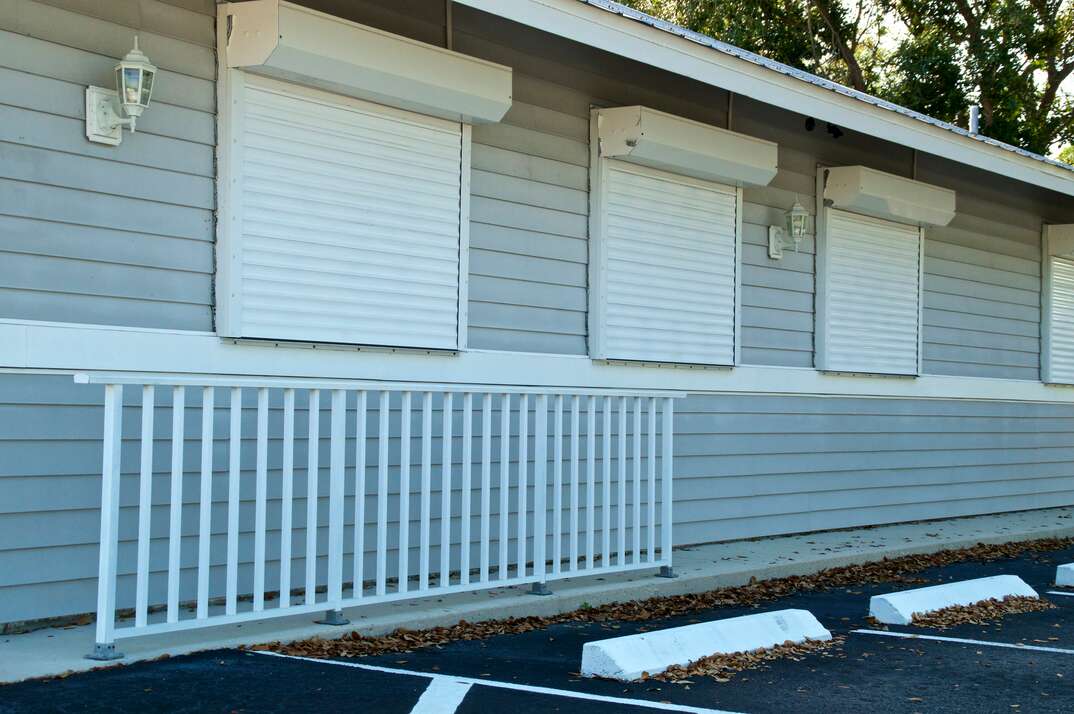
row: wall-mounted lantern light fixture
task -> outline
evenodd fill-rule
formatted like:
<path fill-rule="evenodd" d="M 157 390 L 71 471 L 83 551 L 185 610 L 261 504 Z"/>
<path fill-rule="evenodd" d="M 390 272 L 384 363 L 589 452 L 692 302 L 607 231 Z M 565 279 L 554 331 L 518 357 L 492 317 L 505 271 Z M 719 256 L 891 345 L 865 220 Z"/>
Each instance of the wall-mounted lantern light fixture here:
<path fill-rule="evenodd" d="M 90 141 L 117 146 L 122 140 L 122 127 L 127 126 L 131 132 L 135 132 L 137 119 L 149 105 L 157 69 L 139 49 L 136 36 L 133 49 L 115 66 L 116 89 L 88 86 L 86 92 L 86 136 Z"/>
<path fill-rule="evenodd" d="M 800 242 L 809 230 L 809 224 L 811 216 L 807 209 L 797 200 L 792 207 L 785 213 L 785 226 L 769 226 L 769 239 L 768 254 L 771 259 L 782 259 L 784 248 L 789 248 L 793 246 L 794 250 L 798 253 Z"/>

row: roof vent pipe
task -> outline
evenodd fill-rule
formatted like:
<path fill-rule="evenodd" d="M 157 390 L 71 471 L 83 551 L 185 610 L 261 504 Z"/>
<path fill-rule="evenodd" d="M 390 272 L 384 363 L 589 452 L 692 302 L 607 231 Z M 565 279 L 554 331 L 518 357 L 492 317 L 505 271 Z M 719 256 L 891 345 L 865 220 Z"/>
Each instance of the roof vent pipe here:
<path fill-rule="evenodd" d="M 980 124 L 980 105 L 971 105 L 969 108 L 969 132 L 972 134 L 979 134 Z"/>

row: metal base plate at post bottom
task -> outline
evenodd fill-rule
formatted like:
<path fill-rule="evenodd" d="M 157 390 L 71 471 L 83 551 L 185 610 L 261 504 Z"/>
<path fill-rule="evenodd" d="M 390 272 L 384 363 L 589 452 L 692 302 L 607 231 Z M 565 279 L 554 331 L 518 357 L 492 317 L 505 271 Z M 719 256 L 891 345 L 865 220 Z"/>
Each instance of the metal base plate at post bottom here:
<path fill-rule="evenodd" d="M 661 566 L 659 573 L 658 572 L 657 577 L 666 578 L 677 578 L 678 576 L 674 571 L 671 566 Z"/>
<path fill-rule="evenodd" d="M 544 582 L 534 582 L 528 594 L 540 596 L 545 596 L 552 595 L 553 593 Z"/>
<path fill-rule="evenodd" d="M 116 651 L 114 644 L 104 644 L 96 643 L 93 652 L 85 656 L 86 659 L 101 661 L 108 661 L 117 660 L 123 658 L 124 654 Z"/>
<path fill-rule="evenodd" d="M 346 619 L 343 615 L 342 610 L 327 610 L 324 617 L 325 618 L 315 621 L 316 624 L 320 624 L 334 626 L 342 626 L 350 624 L 350 620 Z"/>

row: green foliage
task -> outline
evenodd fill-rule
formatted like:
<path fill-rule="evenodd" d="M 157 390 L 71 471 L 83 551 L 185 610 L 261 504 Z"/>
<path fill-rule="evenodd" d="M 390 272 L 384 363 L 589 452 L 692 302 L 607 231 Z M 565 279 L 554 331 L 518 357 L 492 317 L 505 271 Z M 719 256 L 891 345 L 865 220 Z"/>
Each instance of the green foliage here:
<path fill-rule="evenodd" d="M 1063 148 L 1058 154 L 1058 159 L 1070 165 L 1074 165 L 1074 144 L 1070 144 Z"/>
<path fill-rule="evenodd" d="M 966 126 L 969 103 L 981 104 L 983 134 L 1041 153 L 1055 146 L 1074 142 L 1074 99 L 1062 84 L 1074 75 L 1074 0 L 626 0 L 630 5 L 735 45 L 950 122 Z"/>

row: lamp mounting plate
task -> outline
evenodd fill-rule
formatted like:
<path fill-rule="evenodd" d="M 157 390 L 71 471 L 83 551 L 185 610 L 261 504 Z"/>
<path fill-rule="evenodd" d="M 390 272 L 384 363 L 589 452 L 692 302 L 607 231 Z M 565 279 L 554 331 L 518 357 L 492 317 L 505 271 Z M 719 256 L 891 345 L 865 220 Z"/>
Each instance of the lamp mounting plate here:
<path fill-rule="evenodd" d="M 86 105 L 85 110 L 87 139 L 93 142 L 115 146 L 121 144 L 123 123 L 115 110 L 118 96 L 115 90 L 92 86 L 86 88 Z"/>
<path fill-rule="evenodd" d="M 778 260 L 783 258 L 783 246 L 784 230 L 778 226 L 769 226 L 768 231 L 768 255 L 770 259 Z"/>

